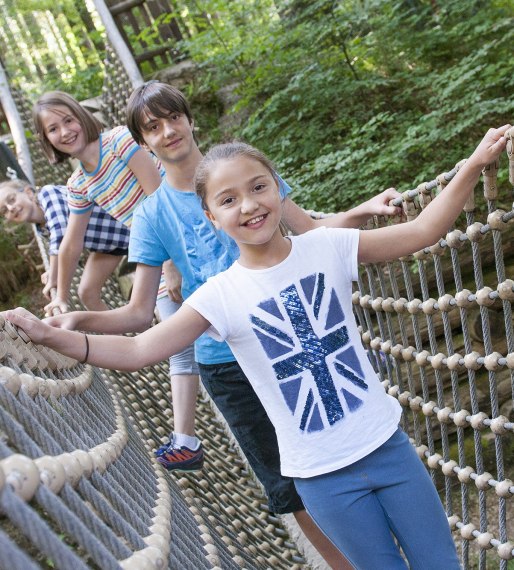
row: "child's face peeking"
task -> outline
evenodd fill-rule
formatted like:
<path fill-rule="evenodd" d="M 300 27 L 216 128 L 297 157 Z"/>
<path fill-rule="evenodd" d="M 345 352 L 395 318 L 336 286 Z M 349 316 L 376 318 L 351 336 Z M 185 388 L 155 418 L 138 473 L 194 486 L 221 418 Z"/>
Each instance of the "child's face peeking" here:
<path fill-rule="evenodd" d="M 24 190 L 17 190 L 13 188 L 4 188 L 0 189 L 0 216 L 11 222 L 18 223 L 28 222 L 31 223 L 40 223 L 44 221 L 44 217 L 43 212 L 37 201 L 34 192 L 28 185 Z"/>
<path fill-rule="evenodd" d="M 222 229 L 240 244 L 262 245 L 270 241 L 278 229 L 282 213 L 282 206 L 277 182 L 268 168 L 256 159 L 245 156 L 238 156 L 233 158 L 220 160 L 213 164 L 208 177 L 206 187 L 206 203 L 209 209 L 207 215 L 218 229 Z"/>
<path fill-rule="evenodd" d="M 53 147 L 59 151 L 75 157 L 80 155 L 87 145 L 86 137 L 82 126 L 77 118 L 66 105 L 55 105 L 54 107 L 42 110 L 40 116 L 45 136 Z"/>

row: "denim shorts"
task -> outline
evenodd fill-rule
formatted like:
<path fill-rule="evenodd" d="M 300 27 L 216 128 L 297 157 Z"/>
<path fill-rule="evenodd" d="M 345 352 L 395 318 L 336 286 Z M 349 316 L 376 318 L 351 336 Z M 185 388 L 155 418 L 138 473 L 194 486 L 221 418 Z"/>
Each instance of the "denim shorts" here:
<path fill-rule="evenodd" d="M 236 361 L 225 363 L 208 365 L 199 363 L 201 379 L 206 390 L 224 417 L 255 474 L 265 489 L 268 497 L 270 511 L 277 514 L 283 514 L 303 510 L 304 506 L 297 492 L 292 478 L 282 476 L 280 472 L 280 458 L 275 430 L 249 381 Z"/>
<path fill-rule="evenodd" d="M 195 360 L 194 345 L 190 345 L 181 352 L 169 358 L 169 369 L 170 376 L 177 375 L 198 375 L 199 373 L 198 365 Z M 160 319 L 163 321 L 167 319 L 175 313 L 180 308 L 181 304 L 173 302 L 168 296 L 156 300 L 156 304 Z"/>

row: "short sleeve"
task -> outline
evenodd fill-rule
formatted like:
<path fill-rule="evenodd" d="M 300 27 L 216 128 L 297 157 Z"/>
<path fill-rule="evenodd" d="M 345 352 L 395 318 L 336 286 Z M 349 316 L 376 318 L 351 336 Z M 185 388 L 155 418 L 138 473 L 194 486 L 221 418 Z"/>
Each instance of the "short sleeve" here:
<path fill-rule="evenodd" d="M 129 262 L 141 263 L 152 266 L 160 266 L 170 257 L 165 248 L 161 240 L 155 231 L 151 224 L 149 224 L 145 218 L 144 211 L 139 207 L 134 214 L 130 231 L 129 248 Z"/>
<path fill-rule="evenodd" d="M 127 127 L 122 126 L 114 128 L 111 132 L 112 140 L 112 147 L 113 153 L 117 156 L 127 165 L 129 161 L 138 150 L 142 148 L 136 143 Z"/>
<path fill-rule="evenodd" d="M 60 186 L 45 185 L 38 191 L 38 200 L 44 214 L 46 226 L 49 233 L 49 255 L 58 255 L 59 247 L 67 227 L 69 213 L 68 208 L 66 192 L 66 187 Z"/>
<path fill-rule="evenodd" d="M 206 332 L 210 337 L 219 342 L 225 341 L 228 335 L 228 322 L 225 316 L 223 309 L 224 304 L 222 299 L 216 277 L 211 277 L 189 297 L 183 302 L 191 307 L 212 324 Z"/>
<path fill-rule="evenodd" d="M 358 251 L 360 231 L 358 229 L 342 228 L 322 228 L 325 230 L 327 237 L 333 244 L 336 250 L 336 253 L 341 261 L 341 266 L 346 268 L 348 278 L 352 281 L 358 280 Z"/>
<path fill-rule="evenodd" d="M 68 204 L 70 211 L 76 214 L 88 213 L 93 207 L 93 203 L 88 199 L 86 186 L 83 180 L 83 175 L 79 167 L 72 175 L 69 179 L 67 185 Z"/>

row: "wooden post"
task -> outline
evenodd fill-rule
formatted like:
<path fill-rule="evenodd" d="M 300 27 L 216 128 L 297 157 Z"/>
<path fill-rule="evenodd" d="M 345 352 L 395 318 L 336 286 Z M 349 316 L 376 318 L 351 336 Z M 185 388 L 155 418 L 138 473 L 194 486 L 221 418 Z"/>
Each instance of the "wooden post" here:
<path fill-rule="evenodd" d="M 15 144 L 17 159 L 23 171 L 33 185 L 34 183 L 34 178 L 28 142 L 26 138 L 22 120 L 17 108 L 10 89 L 6 73 L 0 61 L 0 102 L 4 111 Z"/>
<path fill-rule="evenodd" d="M 143 78 L 137 65 L 128 47 L 123 39 L 113 18 L 104 0 L 93 0 L 96 9 L 105 27 L 108 38 L 126 71 L 134 89 L 143 83 Z"/>

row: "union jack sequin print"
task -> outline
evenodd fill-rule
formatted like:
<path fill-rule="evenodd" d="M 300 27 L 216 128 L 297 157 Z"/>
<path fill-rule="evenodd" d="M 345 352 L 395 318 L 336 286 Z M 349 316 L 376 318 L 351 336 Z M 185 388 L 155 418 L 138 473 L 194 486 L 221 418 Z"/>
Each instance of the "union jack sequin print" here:
<path fill-rule="evenodd" d="M 293 284 L 282 290 L 277 298 L 270 298 L 260 303 L 257 310 L 250 317 L 254 332 L 272 365 L 283 396 L 288 408 L 296 419 L 300 430 L 309 432 L 320 431 L 344 419 L 346 413 L 352 413 L 363 404 L 362 396 L 368 389 L 360 363 L 354 348 L 350 343 L 343 309 L 334 289 L 325 287 L 325 277 L 323 273 L 315 273 L 301 280 L 299 289 Z"/>

